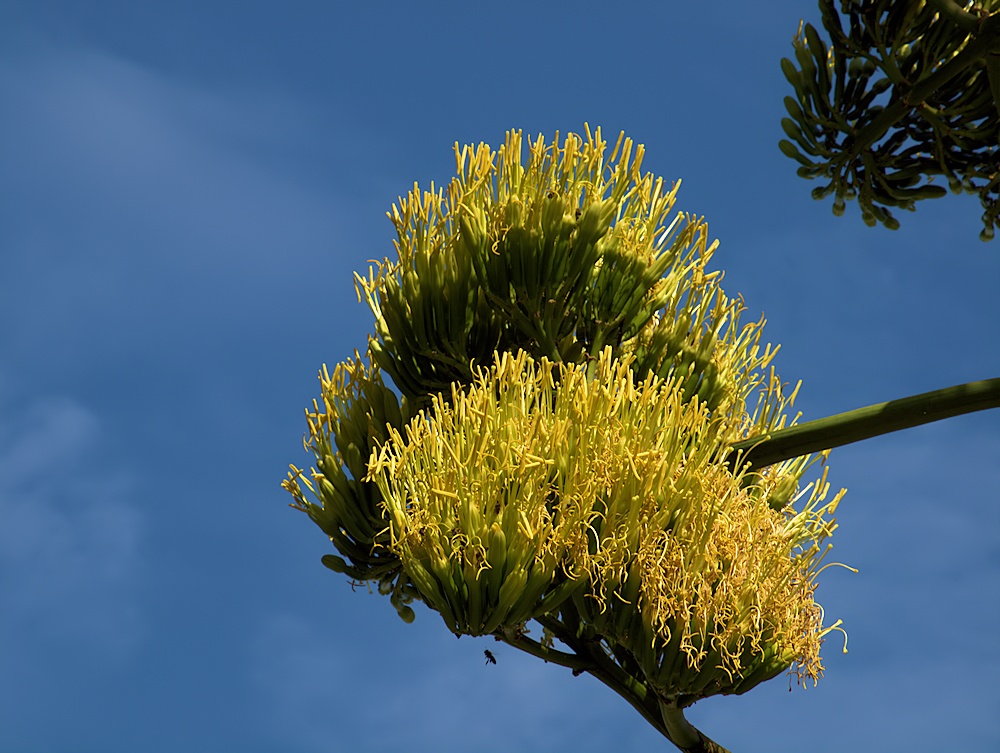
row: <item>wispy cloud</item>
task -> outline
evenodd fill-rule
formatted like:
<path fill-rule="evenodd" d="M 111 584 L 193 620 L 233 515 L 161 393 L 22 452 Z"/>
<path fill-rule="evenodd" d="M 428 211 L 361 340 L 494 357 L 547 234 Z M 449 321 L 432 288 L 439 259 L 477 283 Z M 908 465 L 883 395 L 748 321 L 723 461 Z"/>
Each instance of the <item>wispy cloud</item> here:
<path fill-rule="evenodd" d="M 0 154 L 0 171 L 6 184 L 16 188 L 0 208 L 0 242 L 5 250 L 0 316 L 20 317 L 24 325 L 0 338 L 37 356 L 33 343 L 59 337 L 70 357 L 86 361 L 149 350 L 158 358 L 162 342 L 175 340 L 182 328 L 187 342 L 206 342 L 245 331 L 250 321 L 275 330 L 301 314 L 285 303 L 311 280 L 309 270 L 330 263 L 331 252 L 363 254 L 358 243 L 345 241 L 345 198 L 336 195 L 330 167 L 358 160 L 354 146 L 330 133 L 320 152 L 303 153 L 330 121 L 274 91 L 191 82 L 94 50 L 47 49 L 44 54 L 0 54 L 0 95 L 12 116 L 0 122 L 0 137 L 11 146 Z M 354 296 L 349 275 L 324 288 L 333 299 Z"/>
<path fill-rule="evenodd" d="M 93 239 L 97 255 L 162 256 L 165 262 L 204 269 L 237 262 L 276 260 L 279 255 L 253 253 L 281 247 L 284 262 L 302 246 L 303 234 L 316 230 L 316 219 L 330 213 L 315 188 L 304 187 L 296 152 L 305 134 L 318 126 L 305 109 L 275 92 L 212 88 L 170 77 L 119 58 L 91 50 L 52 50 L 47 55 L 0 59 L 0 89 L 14 116 L 1 128 L 16 145 L 3 159 L 6 177 L 21 186 L 16 200 L 56 212 L 73 223 L 66 229 Z"/>
<path fill-rule="evenodd" d="M 99 460 L 101 436 L 99 420 L 86 407 L 67 397 L 36 398 L 21 406 L 0 398 L 0 601 L 0 633 L 5 637 L 0 650 L 0 674 L 6 686 L 17 675 L 62 652 L 93 655 L 99 661 L 124 659 L 137 647 L 142 635 L 142 619 L 134 600 L 142 523 L 139 513 L 129 500 L 130 484 L 127 475 Z"/>

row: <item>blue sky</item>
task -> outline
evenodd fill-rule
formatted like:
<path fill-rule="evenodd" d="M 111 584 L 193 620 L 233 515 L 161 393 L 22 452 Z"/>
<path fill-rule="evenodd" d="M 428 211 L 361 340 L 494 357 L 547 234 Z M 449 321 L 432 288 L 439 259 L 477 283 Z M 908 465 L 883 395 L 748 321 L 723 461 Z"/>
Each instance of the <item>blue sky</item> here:
<path fill-rule="evenodd" d="M 436 615 L 420 608 L 414 625 L 403 625 L 386 598 L 357 592 L 319 564 L 331 546 L 278 488 L 289 462 L 302 464 L 303 409 L 317 392 L 316 372 L 363 346 L 372 321 L 353 291 L 352 272 L 391 252 L 392 230 L 384 211 L 413 184 L 449 178 L 454 141 L 499 143 L 509 127 L 546 135 L 600 125 L 608 135 L 622 129 L 647 147 L 646 169 L 683 183 L 677 206 L 708 217 L 729 294 L 743 293 L 751 316 L 765 312 L 783 378 L 804 381 L 797 407 L 810 418 L 1000 373 L 1000 246 L 979 242 L 978 202 L 968 196 L 924 204 L 895 232 L 863 226 L 854 205 L 838 220 L 777 149 L 786 87 L 778 65 L 800 20 L 819 16 L 812 2 L 772 2 L 764 13 L 746 4 L 574 3 L 36 2 L 11 1 L 0 10 L 0 548 L 0 751 L 289 751 L 626 751 L 670 748 L 632 709 L 597 683 L 484 640 L 453 638 Z M 711 699 L 692 709 L 692 720 L 733 751 L 984 750 L 1000 747 L 1000 643 L 1000 419 L 987 411 L 835 451 L 830 481 L 850 489 L 839 511 L 834 556 L 861 571 L 826 570 L 818 595 L 829 619 L 842 618 L 851 636 L 847 656 L 834 639 L 825 646 L 827 675 L 816 688 L 792 690 L 782 677 L 740 698 Z M 485 666 L 483 648 L 496 652 L 498 665 Z"/>

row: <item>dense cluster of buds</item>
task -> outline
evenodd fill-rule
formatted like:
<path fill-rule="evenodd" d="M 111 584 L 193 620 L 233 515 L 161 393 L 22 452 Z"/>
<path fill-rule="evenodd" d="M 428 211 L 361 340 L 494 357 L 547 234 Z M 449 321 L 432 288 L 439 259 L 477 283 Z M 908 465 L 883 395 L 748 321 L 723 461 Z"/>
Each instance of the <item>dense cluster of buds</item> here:
<path fill-rule="evenodd" d="M 1000 215 L 1000 0 L 978 0 L 973 3 L 956 3 L 951 0 L 900 2 L 892 0 L 841 0 L 839 13 L 834 0 L 819 0 L 823 27 L 830 39 L 829 45 L 812 25 L 806 23 L 794 40 L 794 60 L 782 59 L 782 69 L 795 94 L 784 99 L 789 116 L 781 121 L 787 138 L 778 143 L 783 153 L 800 164 L 798 175 L 827 182 L 811 192 L 816 200 L 834 195 L 833 212 L 843 215 L 847 201 L 857 199 L 865 224 L 899 228 L 891 209 L 914 210 L 917 201 L 963 192 L 978 195 L 983 209 L 981 240 L 991 240 Z"/>

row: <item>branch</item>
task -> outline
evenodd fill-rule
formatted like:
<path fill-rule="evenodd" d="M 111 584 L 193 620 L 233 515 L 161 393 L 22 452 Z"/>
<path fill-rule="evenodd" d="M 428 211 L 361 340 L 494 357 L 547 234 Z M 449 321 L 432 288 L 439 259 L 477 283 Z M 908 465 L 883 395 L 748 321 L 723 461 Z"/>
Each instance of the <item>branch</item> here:
<path fill-rule="evenodd" d="M 736 463 L 753 468 L 759 468 L 815 452 L 830 449 L 888 433 L 976 411 L 1000 407 L 1000 378 L 968 383 L 896 400 L 877 404 L 775 431 L 765 437 L 752 437 L 734 444 L 726 461 L 731 467 Z"/>
<path fill-rule="evenodd" d="M 586 658 L 576 653 L 572 654 L 548 647 L 522 634 L 511 637 L 507 637 L 501 630 L 493 634 L 495 638 L 513 647 L 540 658 L 544 661 L 554 663 L 571 669 L 578 673 L 590 669 L 594 664 Z"/>
<path fill-rule="evenodd" d="M 572 662 L 581 664 L 579 669 L 574 669 L 575 674 L 585 671 L 613 690 L 631 705 L 656 729 L 684 753 L 730 753 L 688 722 L 676 702 L 665 701 L 643 682 L 629 673 L 607 654 L 598 641 L 575 637 L 572 629 L 558 619 L 550 616 L 542 616 L 536 619 L 540 624 L 576 653 L 555 652 L 565 657 L 572 657 Z M 519 642 L 510 644 L 528 651 L 527 642 L 523 647 Z M 523 639 L 540 646 L 537 642 Z M 544 654 L 535 654 L 544 659 Z"/>
<path fill-rule="evenodd" d="M 989 55 L 1000 53 L 1000 12 L 982 19 L 972 16 L 976 21 L 975 35 L 962 50 L 946 63 L 929 75 L 913 84 L 911 88 L 894 102 L 886 107 L 878 116 L 859 131 L 847 150 L 849 163 L 878 140 L 911 109 L 918 107 L 955 77 L 963 73 L 978 60 L 986 60 Z M 947 0 L 935 4 L 943 15 L 948 15 L 940 9 L 947 4 Z M 950 19 L 964 28 L 964 23 L 952 18 Z"/>
<path fill-rule="evenodd" d="M 910 107 L 916 106 L 930 97 L 953 78 L 966 70 L 976 61 L 984 58 L 990 54 L 1000 52 L 1000 12 L 981 19 L 977 19 L 977 29 L 974 37 L 947 63 L 925 78 L 915 83 L 905 98 Z"/>
<path fill-rule="evenodd" d="M 729 753 L 729 751 L 713 741 L 688 722 L 684 716 L 683 711 L 675 702 L 667 702 L 660 699 L 660 707 L 665 725 L 670 733 L 671 740 L 685 753 Z"/>
<path fill-rule="evenodd" d="M 930 4 L 934 6 L 942 17 L 947 19 L 954 23 L 963 30 L 970 33 L 974 33 L 978 30 L 980 18 L 973 14 L 968 12 L 952 0 L 930 0 Z"/>
<path fill-rule="evenodd" d="M 593 646 L 594 641 L 575 638 L 571 633 L 571 629 L 554 617 L 542 616 L 536 619 L 541 624 L 563 643 L 571 648 L 588 665 L 582 669 L 613 690 L 631 705 L 658 731 L 673 742 L 665 727 L 652 693 L 644 683 L 628 674 L 616 664 L 598 647 Z"/>

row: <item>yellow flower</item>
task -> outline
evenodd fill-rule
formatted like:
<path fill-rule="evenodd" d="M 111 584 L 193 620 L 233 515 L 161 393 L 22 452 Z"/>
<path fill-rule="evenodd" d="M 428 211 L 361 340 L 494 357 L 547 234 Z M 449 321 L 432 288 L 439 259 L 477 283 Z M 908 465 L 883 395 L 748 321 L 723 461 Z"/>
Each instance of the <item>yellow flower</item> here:
<path fill-rule="evenodd" d="M 376 580 L 406 620 L 414 597 L 437 611 L 455 634 L 519 636 L 532 618 L 552 621 L 600 641 L 666 701 L 684 704 L 715 693 L 739 693 L 793 665 L 802 677 L 818 677 L 823 612 L 814 600 L 815 580 L 839 495 L 826 503 L 826 479 L 797 492 L 810 460 L 804 457 L 750 473 L 730 460 L 734 443 L 784 427 L 792 400 L 769 365 L 776 349 L 761 344 L 763 319 L 741 326 L 742 300 L 728 298 L 720 287 L 722 273 L 707 270 L 715 248 L 703 219 L 672 212 L 678 187 L 641 171 L 643 148 L 622 135 L 609 154 L 600 132 L 585 134 L 532 142 L 524 165 L 521 132 L 510 132 L 502 148 L 456 147 L 457 174 L 445 191 L 413 189 L 389 214 L 397 232 L 396 260 L 385 260 L 356 282 L 376 318 L 368 353 L 321 375 L 323 398 L 309 413 L 307 445 L 319 459 L 310 479 L 294 467 L 284 485 L 344 555 L 325 557 L 325 564 L 358 580 Z"/>
<path fill-rule="evenodd" d="M 391 545 L 413 582 L 454 632 L 476 635 L 521 630 L 528 620 L 570 608 L 600 636 L 630 651 L 649 682 L 664 693 L 697 697 L 722 692 L 739 692 L 798 663 L 801 673 L 814 678 L 820 670 L 821 611 L 813 598 L 813 579 L 837 499 L 820 507 L 827 488 L 823 482 L 801 507 L 773 510 L 767 492 L 784 479 L 797 479 L 805 467 L 802 461 L 787 462 L 764 477 L 735 474 L 724 464 L 731 438 L 741 435 L 746 416 L 711 412 L 699 399 L 685 401 L 677 383 L 649 374 L 639 381 L 628 356 L 615 360 L 607 347 L 592 369 L 501 353 L 494 367 L 480 372 L 470 388 L 435 398 L 431 409 L 391 435 L 369 462 L 370 478 L 378 484 L 390 516 Z M 494 544 L 498 533 L 505 545 L 500 552 Z"/>

